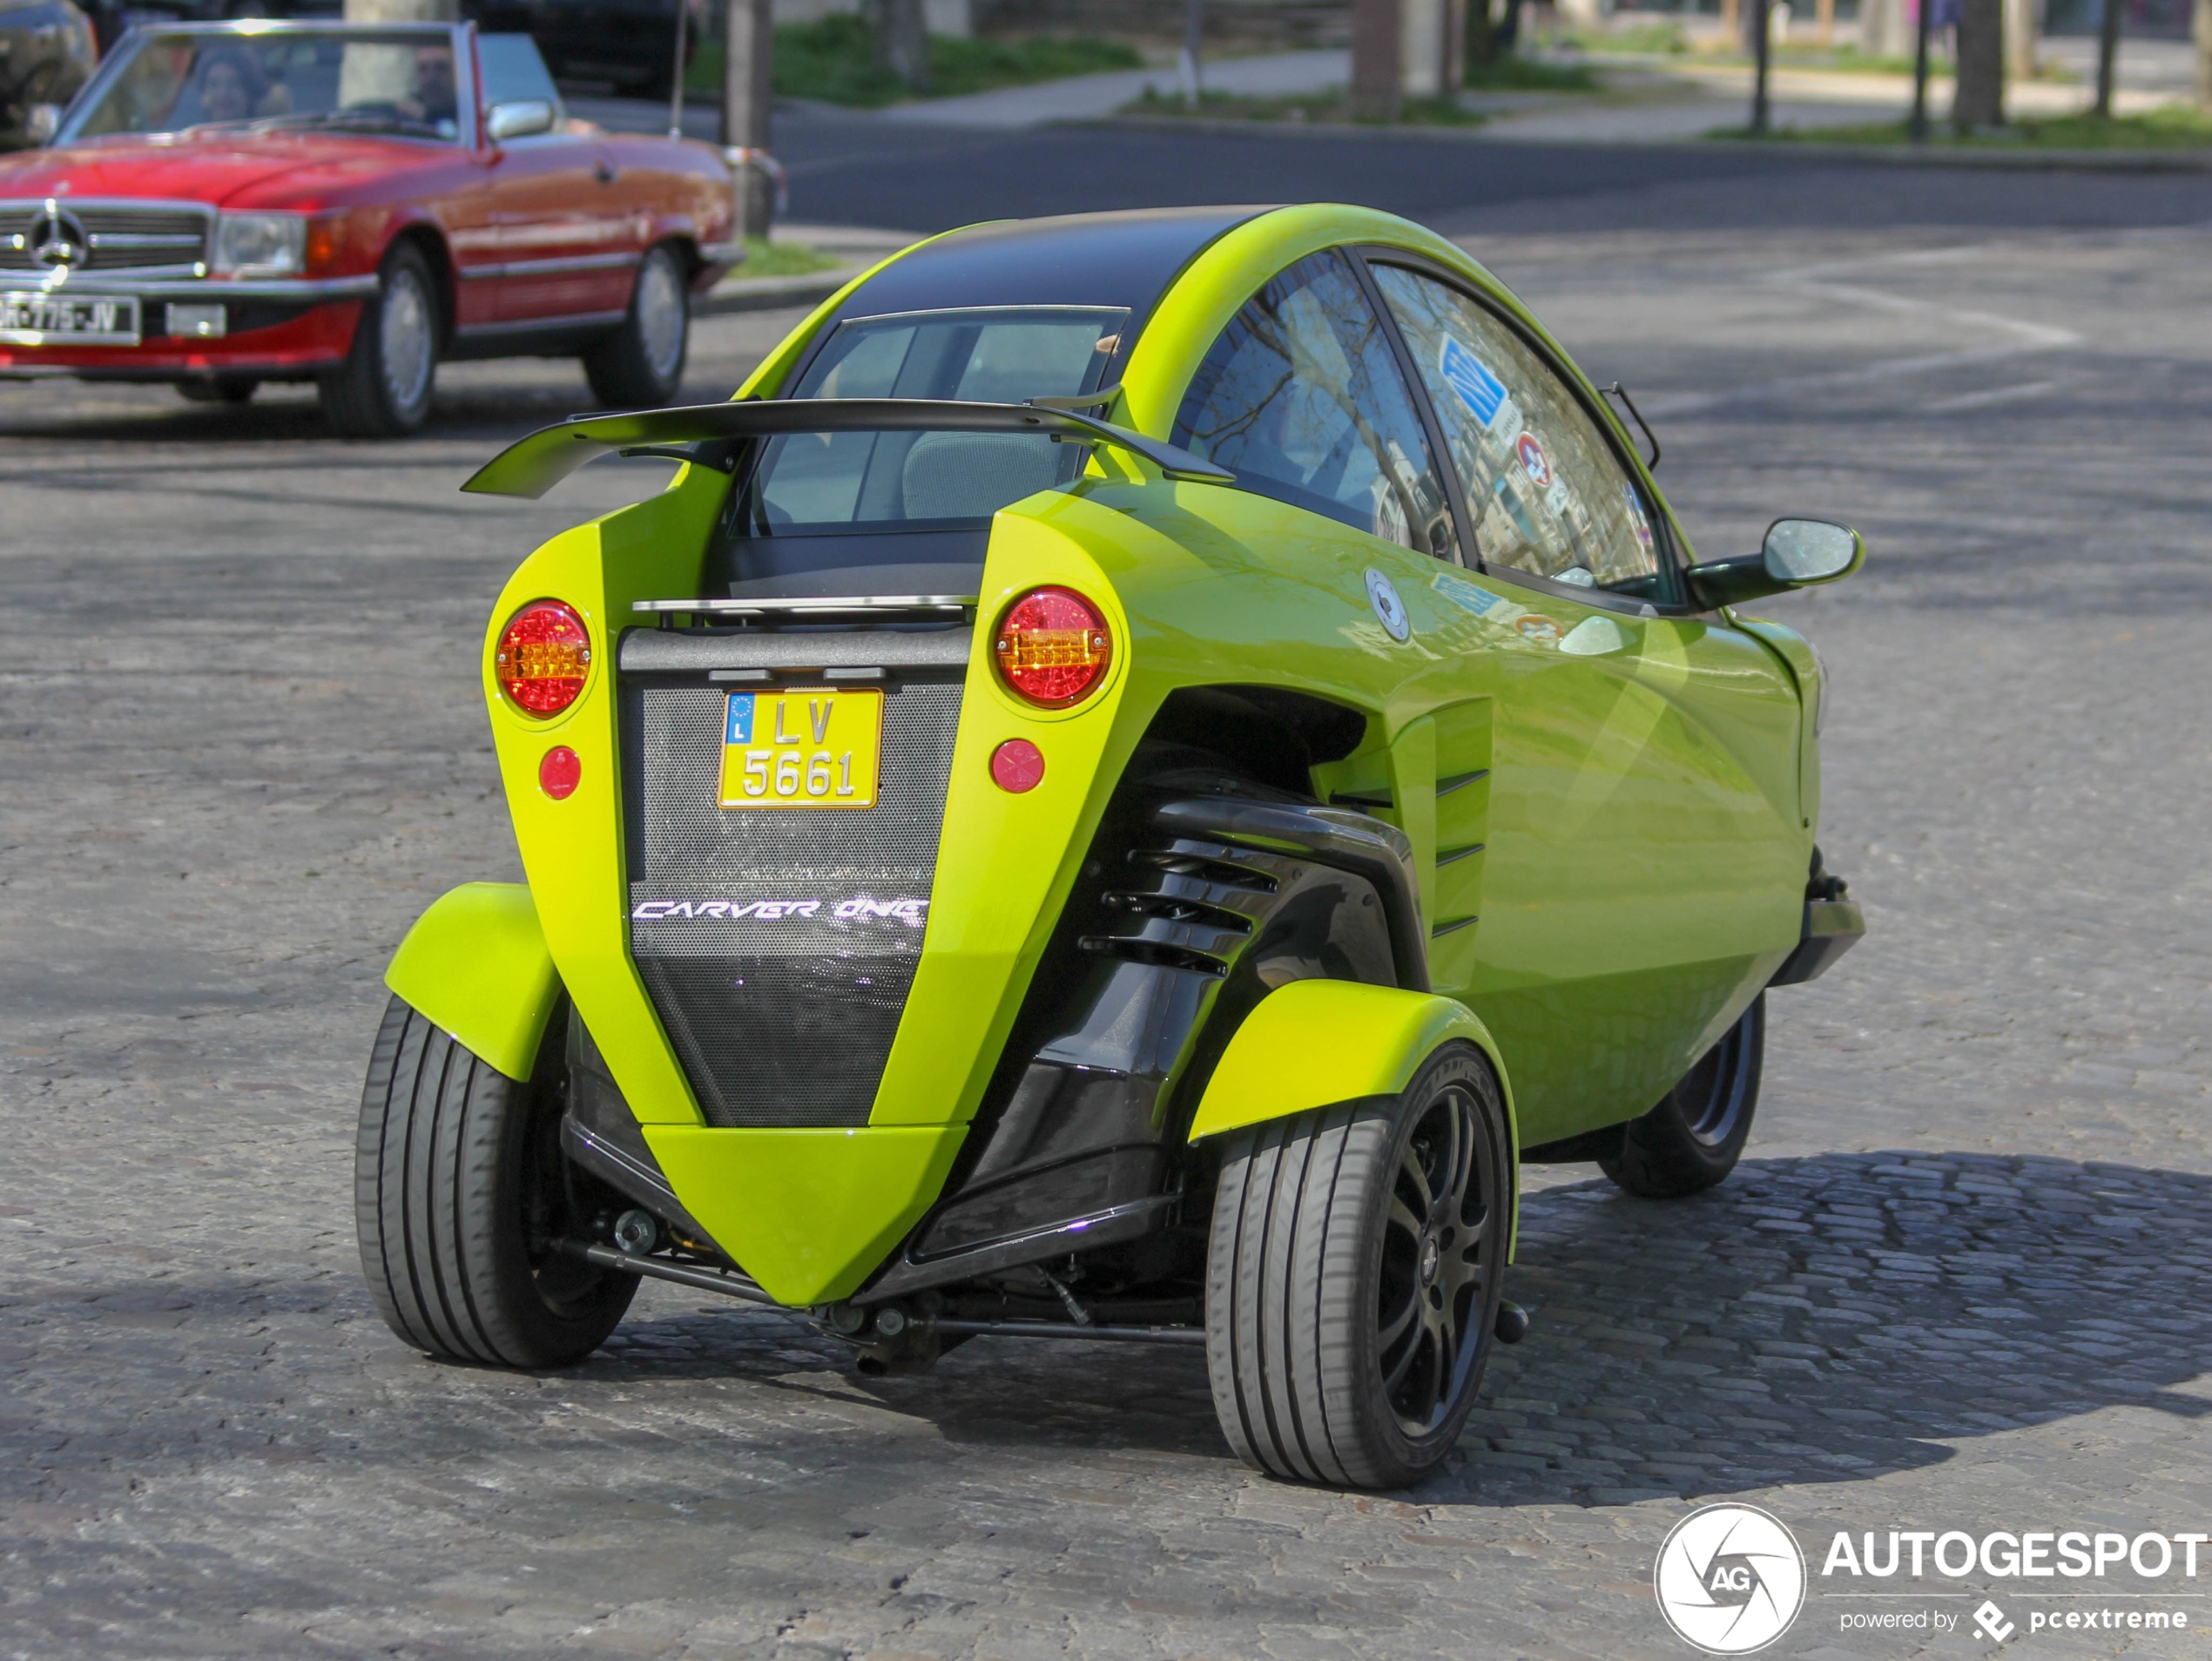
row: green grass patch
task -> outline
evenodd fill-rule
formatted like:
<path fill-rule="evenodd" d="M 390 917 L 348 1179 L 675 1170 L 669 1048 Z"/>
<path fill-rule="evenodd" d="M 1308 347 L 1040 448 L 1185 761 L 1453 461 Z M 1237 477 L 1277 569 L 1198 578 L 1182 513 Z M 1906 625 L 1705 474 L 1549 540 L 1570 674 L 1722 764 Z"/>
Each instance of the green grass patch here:
<path fill-rule="evenodd" d="M 2090 114 L 2019 120 L 1997 132 L 1959 135 L 1939 118 L 1933 124 L 1929 144 L 1940 148 L 2110 150 L 2168 150 L 2212 147 L 2212 113 L 2182 106 L 2170 106 L 2141 114 L 2101 119 Z M 1904 145 L 1910 142 L 1905 122 L 1898 121 L 1807 130 L 1779 129 L 1765 136 L 1775 141 L 1871 145 Z M 1751 136 L 1745 128 L 1726 128 L 1707 135 L 1717 138 L 1743 139 Z"/>
<path fill-rule="evenodd" d="M 1190 107 L 1179 93 L 1162 94 L 1149 87 L 1143 97 L 1123 108 L 1122 114 L 1300 124 L 1350 124 L 1361 119 L 1352 115 L 1345 91 L 1340 87 L 1306 94 L 1262 96 L 1204 91 L 1196 110 Z M 1475 126 L 1484 124 L 1484 116 L 1463 109 L 1449 99 L 1404 99 L 1398 125 Z M 1362 125 L 1388 125 L 1362 121 Z"/>
<path fill-rule="evenodd" d="M 1487 91 L 1534 91 L 1580 92 L 1602 90 L 1592 71 L 1581 65 L 1553 64 L 1515 55 L 1507 55 L 1484 62 L 1470 61 L 1466 67 L 1464 83 L 1467 88 Z"/>
<path fill-rule="evenodd" d="M 799 276 L 836 268 L 848 262 L 803 243 L 779 242 L 749 237 L 745 241 L 746 258 L 733 274 L 745 279 Z"/>
<path fill-rule="evenodd" d="M 1645 55 L 1674 55 L 1686 53 L 1692 49 L 1682 26 L 1670 23 L 1654 23 L 1595 34 L 1573 32 L 1559 35 L 1554 44 L 1593 52 Z"/>
<path fill-rule="evenodd" d="M 930 37 L 931 96 L 954 96 L 1096 72 L 1142 67 L 1139 53 L 1124 43 L 1092 37 L 1038 37 L 1018 39 Z M 914 96 L 898 78 L 873 64 L 871 34 L 863 20 L 853 14 L 834 14 L 811 24 L 781 25 L 775 31 L 774 91 L 779 96 L 811 98 L 855 107 L 880 107 Z M 703 42 L 687 72 L 687 86 L 704 92 L 720 90 L 724 51 L 718 41 Z"/>

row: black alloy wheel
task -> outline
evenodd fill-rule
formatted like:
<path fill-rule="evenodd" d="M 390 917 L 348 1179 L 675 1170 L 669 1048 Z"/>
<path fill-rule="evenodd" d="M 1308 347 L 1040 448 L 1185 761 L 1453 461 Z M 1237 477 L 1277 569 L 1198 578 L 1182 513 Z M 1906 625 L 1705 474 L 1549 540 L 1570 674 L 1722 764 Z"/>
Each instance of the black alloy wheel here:
<path fill-rule="evenodd" d="M 1603 1173 L 1627 1192 L 1645 1198 L 1680 1198 L 1711 1187 L 1725 1178 L 1737 1164 L 1751 1130 L 1761 1084 L 1765 1025 L 1763 992 L 1723 1038 L 1689 1069 L 1682 1080 L 1649 1112 L 1623 1126 L 1620 1154 L 1599 1162 Z"/>
<path fill-rule="evenodd" d="M 1210 1249 L 1206 1308 L 1209 1370 L 1218 1417 L 1231 1445 L 1246 1462 L 1277 1476 L 1369 1488 L 1402 1487 L 1428 1475 L 1451 1449 L 1474 1403 L 1498 1316 L 1512 1218 L 1512 1143 L 1495 1076 L 1475 1047 L 1458 1041 L 1440 1048 L 1398 1097 L 1340 1105 L 1258 1126 L 1231 1138 L 1224 1151 Z"/>

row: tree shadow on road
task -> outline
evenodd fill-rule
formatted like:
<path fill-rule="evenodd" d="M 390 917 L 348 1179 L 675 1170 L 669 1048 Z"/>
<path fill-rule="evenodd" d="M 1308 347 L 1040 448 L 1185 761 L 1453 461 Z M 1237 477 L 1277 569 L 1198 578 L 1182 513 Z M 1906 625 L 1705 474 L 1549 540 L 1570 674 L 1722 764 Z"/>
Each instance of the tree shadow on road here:
<path fill-rule="evenodd" d="M 1494 1352 L 1480 1407 L 1449 1468 L 1418 1491 L 1425 1500 L 1502 1504 L 1723 1494 L 1781 1484 L 1851 1482 L 1943 1462 L 1953 1442 L 2123 1405 L 2193 1417 L 2212 1413 L 2212 1398 L 2175 1388 L 2212 1370 L 2212 1175 L 2037 1158 L 1880 1152 L 1747 1161 L 1725 1185 L 1685 1201 L 1638 1201 L 1595 1179 L 1529 1196 L 1512 1289 L 1536 1314 L 1526 1343 Z M 887 1408 L 927 1418 L 952 1440 L 1136 1448 L 1224 1457 L 1198 1353 L 982 1340 L 924 1375 L 861 1381 L 857 1388 Z"/>

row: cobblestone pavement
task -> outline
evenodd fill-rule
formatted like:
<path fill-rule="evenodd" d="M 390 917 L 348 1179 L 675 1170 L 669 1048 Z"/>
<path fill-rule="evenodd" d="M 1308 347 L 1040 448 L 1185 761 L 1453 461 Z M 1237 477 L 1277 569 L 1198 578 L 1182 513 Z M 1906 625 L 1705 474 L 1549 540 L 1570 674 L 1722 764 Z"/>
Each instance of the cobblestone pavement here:
<path fill-rule="evenodd" d="M 1867 529 L 1876 563 L 1849 586 L 1784 604 L 1832 666 L 1824 844 L 1869 909 L 1870 939 L 1818 985 L 1775 994 L 1762 1123 L 1737 1176 L 1692 1202 L 1632 1201 L 1580 1166 L 1531 1171 L 1515 1285 L 1535 1327 L 1492 1367 L 1482 1408 L 1447 1472 L 1413 1493 L 1369 1497 L 1261 1481 L 1227 1455 L 1193 1354 L 979 1340 L 926 1375 L 863 1381 L 799 1325 L 651 1286 L 606 1351 L 572 1373 L 530 1377 L 431 1365 L 399 1347 L 368 1309 L 351 1239 L 348 1134 L 386 955 L 415 911 L 451 882 L 514 870 L 474 682 L 473 648 L 499 577 L 535 537 L 651 486 L 654 474 L 604 465 L 535 507 L 463 502 L 452 487 L 505 434 L 565 408 L 581 384 L 567 366 L 468 366 L 425 438 L 385 448 L 325 442 L 296 395 L 227 413 L 118 388 L 0 388 L 0 485 L 14 530 L 0 559 L 0 1657 L 1680 1657 L 1649 1594 L 1654 1550 L 1693 1501 L 1749 1499 L 1792 1523 L 1812 1558 L 1813 1598 L 1776 1654 L 1983 1654 L 1973 1636 L 1842 1631 L 1850 1611 L 1931 1609 L 1959 1620 L 1989 1590 L 2036 1651 L 2212 1655 L 2203 1580 L 1921 1581 L 1905 1603 L 1841 1597 L 1817 1570 L 1833 1530 L 2212 1529 L 2212 1052 L 2205 1029 L 2210 470 L 2212 231 L 1615 231 L 1589 199 L 1562 224 L 1521 206 L 1453 226 L 1539 307 L 1593 373 L 1643 395 L 1669 449 L 1662 471 L 1708 557 L 1748 547 L 1776 510 L 1835 510 Z M 2192 1631 L 2028 1636 L 2029 1614 L 2108 1602 L 2188 1610 Z M 705 328 L 695 388 L 717 390 L 789 320 L 759 316 Z"/>

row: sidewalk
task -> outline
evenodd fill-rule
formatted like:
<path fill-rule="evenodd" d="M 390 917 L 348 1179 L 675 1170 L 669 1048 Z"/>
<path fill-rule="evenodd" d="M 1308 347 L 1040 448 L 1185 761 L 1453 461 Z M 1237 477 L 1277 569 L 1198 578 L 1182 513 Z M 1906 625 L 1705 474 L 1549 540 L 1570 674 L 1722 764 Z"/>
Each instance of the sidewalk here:
<path fill-rule="evenodd" d="M 893 105 L 880 111 L 884 120 L 977 128 L 1016 130 L 1110 116 L 1151 89 L 1164 96 L 1179 96 L 1183 86 L 1178 70 L 1171 67 L 1101 73 L 961 97 L 921 100 Z M 1202 84 L 1206 90 L 1259 97 L 1310 92 L 1346 84 L 1350 75 L 1349 52 L 1339 50 L 1291 52 L 1206 62 L 1201 64 Z"/>

